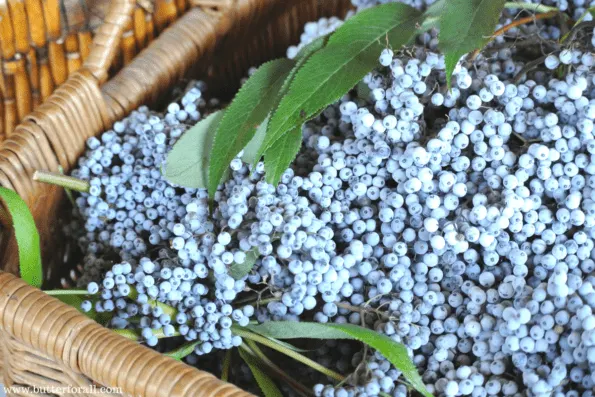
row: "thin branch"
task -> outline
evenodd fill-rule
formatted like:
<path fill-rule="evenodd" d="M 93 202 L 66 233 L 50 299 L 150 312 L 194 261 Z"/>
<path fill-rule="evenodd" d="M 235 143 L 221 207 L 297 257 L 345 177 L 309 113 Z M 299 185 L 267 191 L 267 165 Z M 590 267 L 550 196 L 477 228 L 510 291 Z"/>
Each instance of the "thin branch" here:
<path fill-rule="evenodd" d="M 508 31 L 516 27 L 533 22 L 538 20 L 547 19 L 557 16 L 559 13 L 558 9 L 557 11 L 552 11 L 540 14 L 533 15 L 528 17 L 521 18 L 510 23 L 495 31 L 490 40 L 491 41 L 496 37 L 502 35 Z"/>
<path fill-rule="evenodd" d="M 56 185 L 68 189 L 74 190 L 80 192 L 88 192 L 90 188 L 89 182 L 80 179 L 54 172 L 51 172 L 36 170 L 33 175 L 33 180 L 40 182 L 45 183 Z"/>

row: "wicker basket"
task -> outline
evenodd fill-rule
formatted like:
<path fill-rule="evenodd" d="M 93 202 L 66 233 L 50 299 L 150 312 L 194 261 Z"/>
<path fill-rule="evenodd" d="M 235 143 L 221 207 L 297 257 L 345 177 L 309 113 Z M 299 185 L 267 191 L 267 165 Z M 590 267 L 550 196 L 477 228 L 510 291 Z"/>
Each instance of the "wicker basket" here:
<path fill-rule="evenodd" d="M 1 59 L 0 88 L 0 140 L 13 132 L 16 125 L 50 95 L 56 87 L 65 82 L 68 76 L 78 70 L 89 54 L 93 36 L 105 19 L 111 0 L 0 0 L 0 55 Z M 145 48 L 154 37 L 178 17 L 184 14 L 189 6 L 187 0 L 139 0 L 131 16 L 127 21 L 118 45 L 118 51 L 112 65 L 112 71 L 116 71 L 132 60 L 139 50 Z"/>
<path fill-rule="evenodd" d="M 136 13 L 134 0 L 114 0 L 105 19 L 106 23 L 99 29 L 87 60 L 46 101 L 30 114 L 0 146 L 0 185 L 16 190 L 26 201 L 32 211 L 41 235 L 46 285 L 52 285 L 63 266 L 62 248 L 65 244 L 55 223 L 65 203 L 63 189 L 37 183 L 30 178 L 35 170 L 70 170 L 84 149 L 86 138 L 102 132 L 137 106 L 155 101 L 190 72 L 207 80 L 217 95 L 233 92 L 249 67 L 283 54 L 287 46 L 297 41 L 304 23 L 324 16 L 343 15 L 348 8 L 349 0 L 194 0 L 194 6 L 112 78 L 106 81 L 108 67 L 117 56 L 117 44 Z M 6 272 L 0 272 L 0 365 L 5 386 L 31 386 L 29 390 L 11 391 L 17 395 L 39 395 L 32 387 L 55 387 L 101 385 L 120 388 L 124 394 L 139 396 L 246 396 L 250 395 L 210 375 L 163 356 L 152 350 L 119 336 L 57 300 L 26 284 L 15 276 L 18 266 L 16 245 L 12 236 L 5 232 L 0 242 L 1 265 Z M 92 393 L 56 388 L 54 394 L 69 396 L 98 395 L 98 390 Z"/>

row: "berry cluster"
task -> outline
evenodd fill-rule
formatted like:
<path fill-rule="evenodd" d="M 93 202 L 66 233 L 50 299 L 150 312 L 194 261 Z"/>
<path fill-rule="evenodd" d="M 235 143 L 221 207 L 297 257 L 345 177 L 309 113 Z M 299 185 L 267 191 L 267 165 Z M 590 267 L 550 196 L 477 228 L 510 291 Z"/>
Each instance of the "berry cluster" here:
<path fill-rule="evenodd" d="M 186 129 L 212 107 L 201 97 L 205 87 L 198 83 L 161 116 L 141 107 L 98 138 L 92 138 L 73 175 L 90 181 L 91 190 L 77 198 L 77 224 L 84 226 L 78 241 L 86 256 L 80 283 L 99 296 L 94 310 L 113 313 L 112 327 L 137 329 L 149 345 L 157 345 L 156 331 L 199 342 L 189 362 L 214 349 L 228 349 L 243 342 L 232 330 L 251 321 L 306 320 L 364 325 L 407 345 L 429 391 L 436 396 L 592 396 L 595 385 L 595 257 L 593 253 L 595 229 L 595 83 L 590 69 L 595 65 L 590 33 L 569 47 L 553 53 L 527 74 L 527 62 L 514 47 L 486 51 L 469 64 L 460 62 L 447 88 L 443 56 L 436 52 L 437 36 L 434 31 L 419 35 L 416 46 L 399 52 L 386 48 L 379 56 L 379 67 L 362 81 L 370 93 L 352 92 L 303 127 L 303 149 L 276 187 L 265 182 L 262 162 L 253 169 L 236 157 L 230 165 L 230 177 L 217 191 L 211 213 L 205 189 L 185 189 L 168 183 L 161 174 L 166 152 Z M 333 340 L 315 353 L 323 364 L 351 375 L 343 386 L 325 385 L 326 378 L 313 388 L 316 396 L 407 396 L 401 375 L 381 354 Z M 339 26 L 341 21 L 333 17 L 306 25 L 301 44 L 287 51 L 292 58 L 302 46 Z M 508 32 L 520 39 L 537 33 L 545 40 L 560 38 L 559 28 L 541 22 Z M 549 1 L 573 14 L 584 12 L 587 1 Z M 255 264 L 249 275 L 235 280 L 232 268 L 252 260 Z M 269 303 L 255 307 L 236 303 L 255 293 Z M 422 10 L 434 1 L 407 1 Z M 353 1 L 360 10 L 378 1 Z M 176 308 L 171 314 L 155 301 Z M 85 301 L 83 309 L 90 310 L 94 305 Z M 500 36 L 492 45 L 504 43 Z"/>

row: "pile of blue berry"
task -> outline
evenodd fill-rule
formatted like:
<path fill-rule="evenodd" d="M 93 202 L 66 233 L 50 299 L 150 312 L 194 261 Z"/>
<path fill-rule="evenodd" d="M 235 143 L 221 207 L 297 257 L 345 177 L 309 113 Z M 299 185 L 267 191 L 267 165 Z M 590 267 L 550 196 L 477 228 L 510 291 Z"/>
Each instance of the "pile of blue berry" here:
<path fill-rule="evenodd" d="M 276 187 L 265 182 L 262 162 L 253 168 L 241 161 L 241 153 L 230 165 L 230 178 L 220 186 L 211 212 L 206 190 L 175 187 L 162 176 L 167 151 L 184 131 L 220 104 L 203 99 L 205 85 L 198 83 L 161 115 L 141 107 L 98 138 L 91 138 L 73 176 L 90 181 L 90 191 L 77 197 L 73 232 L 86 258 L 78 283 L 99 299 L 83 303 L 83 309 L 112 313 L 111 327 L 136 329 L 150 347 L 159 344 L 154 331 L 199 343 L 187 361 L 194 363 L 204 354 L 241 345 L 242 340 L 231 327 L 277 320 L 349 323 L 371 328 L 408 347 L 429 391 L 436 396 L 520 396 L 593 397 L 595 387 L 595 135 L 594 33 L 586 30 L 570 45 L 553 50 L 540 64 L 530 65 L 522 49 L 503 45 L 511 40 L 501 36 L 473 60 L 462 59 L 455 71 L 451 90 L 447 86 L 443 56 L 437 52 L 437 31 L 420 34 L 415 45 L 402 51 L 386 49 L 380 54 L 378 68 L 362 81 L 368 89 L 350 93 L 303 127 L 303 149 Z M 347 342 L 329 341 L 312 354 L 320 363 L 350 376 L 340 387 L 313 375 L 315 396 L 334 397 L 408 396 L 409 391 L 398 370 L 378 353 Z M 560 29 L 550 22 L 540 22 L 507 32 L 517 40 L 536 36 L 545 43 L 560 38 Z M 301 44 L 287 51 L 292 58 L 301 46 L 337 27 L 342 21 L 333 18 L 307 24 Z M 583 0 L 546 0 L 575 18 L 591 5 Z M 250 274 L 235 280 L 231 268 L 257 257 Z M 359 10 L 386 1 L 353 1 Z M 435 1 L 405 1 L 422 10 Z M 506 11 L 500 26 L 509 23 L 514 13 Z M 175 315 L 167 312 L 153 301 L 175 308 Z"/>

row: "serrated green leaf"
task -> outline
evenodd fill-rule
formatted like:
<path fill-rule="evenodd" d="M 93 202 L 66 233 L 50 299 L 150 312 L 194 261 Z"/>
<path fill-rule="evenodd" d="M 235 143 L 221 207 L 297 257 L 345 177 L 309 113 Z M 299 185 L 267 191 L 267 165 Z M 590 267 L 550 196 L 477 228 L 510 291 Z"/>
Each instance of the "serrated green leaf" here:
<path fill-rule="evenodd" d="M 234 262 L 230 265 L 229 272 L 230 276 L 236 280 L 239 280 L 246 276 L 252 269 L 256 261 L 259 256 L 258 248 L 254 248 L 246 253 L 246 257 L 243 263 L 239 264 Z"/>
<path fill-rule="evenodd" d="M 297 54 L 294 59 L 297 62 L 307 58 L 317 51 L 321 49 L 325 46 L 328 41 L 330 34 L 326 34 L 328 35 L 321 36 L 317 38 L 305 46 L 301 48 Z"/>
<path fill-rule="evenodd" d="M 265 153 L 265 159 L 264 163 L 267 182 L 274 185 L 278 183 L 282 175 L 295 158 L 300 149 L 302 142 L 302 129 L 300 125 L 291 131 L 285 134 L 272 145 Z"/>
<path fill-rule="evenodd" d="M 248 164 L 255 165 L 259 161 L 263 154 L 259 154 L 261 145 L 264 140 L 270 116 L 267 116 L 263 122 L 259 125 L 254 136 L 243 150 L 242 161 Z"/>
<path fill-rule="evenodd" d="M 167 180 L 178 185 L 190 188 L 207 188 L 208 168 L 210 156 L 210 151 L 214 135 L 219 124 L 224 114 L 224 111 L 217 111 L 199 122 L 194 126 L 185 132 L 175 144 L 168 154 L 164 174 Z"/>
<path fill-rule="evenodd" d="M 209 177 L 208 185 L 209 195 L 213 196 L 227 168 L 236 155 L 248 144 L 255 134 L 257 126 L 263 121 L 276 103 L 278 93 L 295 62 L 288 59 L 277 59 L 261 65 L 242 87 L 226 110 L 225 114 L 217 129 L 212 147 L 208 173 Z"/>
<path fill-rule="evenodd" d="M 242 349 L 239 349 L 240 356 L 246 363 L 250 369 L 256 381 L 263 393 L 264 397 L 283 397 L 283 395 L 277 386 L 274 382 L 261 368 L 257 360 L 253 356 L 246 352 Z"/>
<path fill-rule="evenodd" d="M 438 28 L 439 26 L 440 13 L 441 13 L 444 6 L 445 0 L 438 0 L 427 8 L 423 15 L 423 21 L 417 32 L 421 33 L 425 32 L 433 28 Z"/>
<path fill-rule="evenodd" d="M 266 136 L 266 134 L 271 115 L 276 111 L 280 102 L 289 90 L 290 86 L 298 72 L 311 57 L 313 55 L 324 47 L 328 41 L 330 35 L 326 35 L 316 39 L 301 49 L 299 53 L 295 56 L 296 63 L 295 65 L 286 78 L 279 92 L 275 106 L 264 122 L 259 127 L 255 136 L 249 145 L 249 158 L 253 159 L 250 163 L 255 166 L 265 153 L 266 149 L 262 144 Z M 255 148 L 256 149 L 253 155 L 252 154 Z"/>
<path fill-rule="evenodd" d="M 192 342 L 187 343 L 173 350 L 165 353 L 163 354 L 167 356 L 175 359 L 176 360 L 181 360 L 190 354 L 194 351 L 195 347 L 202 343 L 201 341 L 194 341 Z"/>
<path fill-rule="evenodd" d="M 505 0 L 446 0 L 445 4 L 440 13 L 440 20 L 439 47 L 445 55 L 446 74 L 449 87 L 451 77 L 458 60 L 465 54 L 483 47 L 489 40 L 493 33 L 505 4 Z"/>
<path fill-rule="evenodd" d="M 438 0 L 429 6 L 424 13 L 424 17 L 426 18 L 435 17 L 439 17 L 441 12 L 442 12 L 446 0 Z"/>
<path fill-rule="evenodd" d="M 4 203 L 12 219 L 12 224 L 18 249 L 20 275 L 22 279 L 30 285 L 39 288 L 43 281 L 43 271 L 41 258 L 39 234 L 32 215 L 27 205 L 16 192 L 0 186 L 0 198 Z"/>
<path fill-rule="evenodd" d="M 297 73 L 286 96 L 282 99 L 277 110 L 271 118 L 265 141 L 262 146 L 265 151 L 282 136 L 315 116 L 327 106 L 335 102 L 351 89 L 369 72 L 378 64 L 378 57 L 387 44 L 398 50 L 413 37 L 420 19 L 420 12 L 402 3 L 389 3 L 365 10 L 349 19 L 331 35 L 325 48 L 313 54 Z"/>
<path fill-rule="evenodd" d="M 406 347 L 384 335 L 372 330 L 350 324 L 330 324 L 283 321 L 272 321 L 257 325 L 250 325 L 246 328 L 262 335 L 279 339 L 313 338 L 318 339 L 354 339 L 362 342 L 375 349 L 379 352 L 396 367 L 417 391 L 427 397 L 432 397 L 432 394 L 428 392 L 415 366 L 409 357 Z"/>

